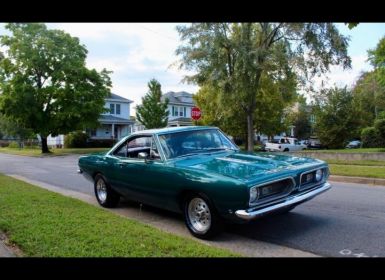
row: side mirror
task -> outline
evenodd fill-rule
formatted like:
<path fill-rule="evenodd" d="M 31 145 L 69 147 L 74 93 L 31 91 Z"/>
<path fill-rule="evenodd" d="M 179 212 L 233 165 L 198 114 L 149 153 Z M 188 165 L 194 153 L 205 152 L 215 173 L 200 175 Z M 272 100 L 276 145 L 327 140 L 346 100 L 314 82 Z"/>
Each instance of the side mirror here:
<path fill-rule="evenodd" d="M 141 152 L 139 153 L 138 154 L 138 158 L 141 159 L 145 159 L 145 161 L 148 157 L 148 154 L 145 152 Z"/>

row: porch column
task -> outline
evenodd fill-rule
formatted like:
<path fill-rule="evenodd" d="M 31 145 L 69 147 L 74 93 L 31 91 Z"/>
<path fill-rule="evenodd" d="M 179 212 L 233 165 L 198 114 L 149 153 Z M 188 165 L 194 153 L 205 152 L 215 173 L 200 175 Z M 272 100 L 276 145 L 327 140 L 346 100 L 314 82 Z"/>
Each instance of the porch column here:
<path fill-rule="evenodd" d="M 114 123 L 112 123 L 112 130 L 111 135 L 113 139 L 115 139 L 114 130 Z"/>

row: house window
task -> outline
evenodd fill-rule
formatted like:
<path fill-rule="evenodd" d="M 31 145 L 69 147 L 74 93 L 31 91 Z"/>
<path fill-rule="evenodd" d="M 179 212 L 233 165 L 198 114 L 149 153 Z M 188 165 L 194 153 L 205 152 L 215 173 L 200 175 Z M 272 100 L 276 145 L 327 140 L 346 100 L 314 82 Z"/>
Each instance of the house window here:
<path fill-rule="evenodd" d="M 120 104 L 116 104 L 116 114 L 119 115 L 120 115 L 120 111 L 121 107 Z"/>
<path fill-rule="evenodd" d="M 183 116 L 183 107 L 180 107 L 179 116 Z"/>
<path fill-rule="evenodd" d="M 110 104 L 110 114 L 115 114 L 115 104 Z"/>
<path fill-rule="evenodd" d="M 178 111 L 179 107 L 175 106 L 174 111 L 174 116 L 178 116 L 179 114 L 179 109 Z"/>
<path fill-rule="evenodd" d="M 184 111 L 184 117 L 186 117 L 187 116 L 186 111 L 186 107 L 183 107 Z"/>

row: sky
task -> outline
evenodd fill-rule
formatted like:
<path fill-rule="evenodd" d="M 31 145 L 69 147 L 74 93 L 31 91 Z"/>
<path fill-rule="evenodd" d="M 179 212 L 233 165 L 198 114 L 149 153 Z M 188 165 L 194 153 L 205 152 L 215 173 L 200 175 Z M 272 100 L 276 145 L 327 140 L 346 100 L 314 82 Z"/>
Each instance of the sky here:
<path fill-rule="evenodd" d="M 134 101 L 131 107 L 131 115 L 135 115 L 135 106 L 141 103 L 141 99 L 148 90 L 147 84 L 151 78 L 155 78 L 161 83 L 163 92 L 174 91 L 184 91 L 195 93 L 199 88 L 194 85 L 182 83 L 182 78 L 190 73 L 175 66 L 179 58 L 175 54 L 175 50 L 181 44 L 177 30 L 176 25 L 183 25 L 189 23 L 47 23 L 48 28 L 61 29 L 80 39 L 81 43 L 85 45 L 88 51 L 87 66 L 99 70 L 105 68 L 112 71 L 111 78 L 113 86 L 112 92 Z M 338 66 L 332 66 L 329 73 L 321 77 L 317 77 L 314 81 L 316 88 L 323 81 L 326 86 L 352 86 L 362 71 L 368 71 L 373 69 L 367 61 L 367 50 L 375 47 L 380 39 L 385 36 L 385 23 L 361 23 L 355 28 L 350 31 L 344 23 L 337 23 L 338 28 L 342 34 L 350 37 L 348 52 L 352 60 L 352 69 L 344 70 Z M 4 24 L 0 22 L 0 34 L 5 34 Z"/>

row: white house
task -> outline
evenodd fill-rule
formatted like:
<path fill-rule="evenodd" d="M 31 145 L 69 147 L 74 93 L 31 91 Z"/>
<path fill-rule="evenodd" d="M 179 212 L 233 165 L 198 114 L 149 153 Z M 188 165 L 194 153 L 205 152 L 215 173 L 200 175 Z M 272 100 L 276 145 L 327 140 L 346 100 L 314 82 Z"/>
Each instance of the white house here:
<path fill-rule="evenodd" d="M 166 93 L 162 95 L 162 102 L 167 98 L 169 100 L 168 107 L 169 114 L 168 121 L 168 126 L 184 126 L 193 125 L 191 117 L 191 109 L 195 106 L 193 98 L 193 94 L 182 91 L 180 92 L 170 92 Z"/>
<path fill-rule="evenodd" d="M 135 122 L 130 119 L 130 105 L 133 101 L 130 100 L 115 94 L 111 94 L 111 96 L 105 99 L 105 108 L 109 109 L 109 112 L 102 114 L 99 119 L 100 127 L 96 128 L 98 129 L 86 130 L 89 134 L 91 139 L 120 139 L 129 134 L 133 132 L 133 126 Z"/>
<path fill-rule="evenodd" d="M 104 107 L 110 110 L 106 113 L 102 114 L 98 120 L 100 124 L 99 128 L 93 129 L 86 129 L 86 131 L 89 135 L 91 139 L 116 139 L 118 140 L 126 136 L 134 131 L 134 123 L 136 122 L 130 119 L 130 105 L 133 101 L 130 100 L 115 94 L 111 93 L 110 97 L 106 98 Z M 64 144 L 64 135 L 60 135 L 56 137 L 48 136 L 47 140 L 47 144 L 50 146 L 62 147 Z"/>

